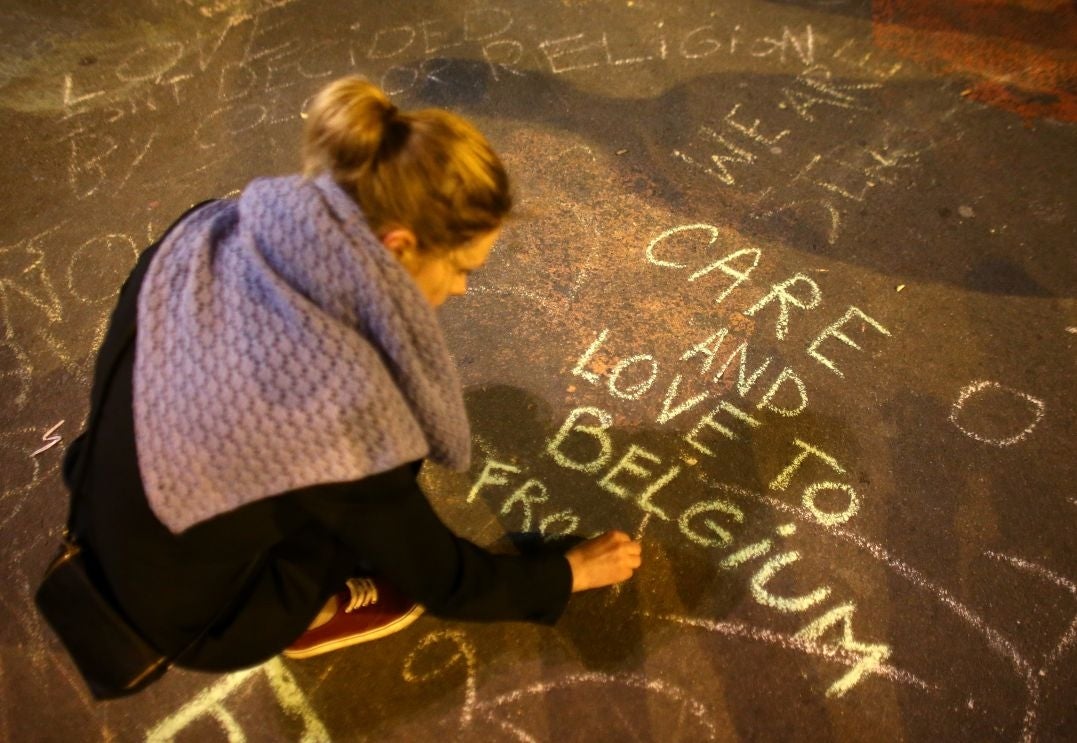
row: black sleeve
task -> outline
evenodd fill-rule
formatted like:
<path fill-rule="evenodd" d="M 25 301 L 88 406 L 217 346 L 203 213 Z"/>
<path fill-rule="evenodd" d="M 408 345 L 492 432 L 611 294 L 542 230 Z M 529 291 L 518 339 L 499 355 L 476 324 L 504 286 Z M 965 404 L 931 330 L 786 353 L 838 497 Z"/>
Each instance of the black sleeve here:
<path fill-rule="evenodd" d="M 431 613 L 441 617 L 483 621 L 524 620 L 552 624 L 562 614 L 571 590 L 571 569 L 564 555 L 557 553 L 529 555 L 495 555 L 452 533 L 437 515 L 415 480 L 413 465 L 405 465 L 392 471 L 300 497 L 300 506 L 312 514 L 361 557 L 373 564 L 374 570 Z"/>

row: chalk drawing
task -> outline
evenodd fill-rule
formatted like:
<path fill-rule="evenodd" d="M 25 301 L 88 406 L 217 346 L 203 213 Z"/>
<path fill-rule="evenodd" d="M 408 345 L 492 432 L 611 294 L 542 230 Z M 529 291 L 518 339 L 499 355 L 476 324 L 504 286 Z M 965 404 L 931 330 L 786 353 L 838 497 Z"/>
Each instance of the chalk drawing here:
<path fill-rule="evenodd" d="M 566 509 L 545 517 L 539 522 L 539 531 L 543 536 L 548 537 L 566 536 L 574 533 L 579 529 L 581 522 L 580 518 L 570 510 Z M 560 524 L 558 528 L 554 527 Z"/>
<path fill-rule="evenodd" d="M 0 342 L 0 381 L 3 385 L 7 399 L 14 407 L 14 413 L 22 412 L 29 400 L 29 393 L 33 380 L 33 364 L 27 353 L 17 344 L 9 338 Z M 14 335 L 10 328 L 5 328 L 7 336 Z"/>
<path fill-rule="evenodd" d="M 1032 396 L 996 382 L 982 380 L 972 382 L 960 391 L 958 399 L 953 406 L 949 417 L 951 422 L 965 434 L 980 442 L 1001 448 L 1015 444 L 1025 439 L 1042 419 L 1045 411 L 1044 402 Z M 1013 435 L 1001 437 L 997 436 L 991 437 L 969 429 L 958 420 L 969 399 L 980 394 L 987 390 L 992 390 L 1005 393 L 1029 403 L 1033 419 L 1028 425 Z"/>
<path fill-rule="evenodd" d="M 771 539 L 765 539 L 746 546 L 730 554 L 720 561 L 719 566 L 724 569 L 731 569 L 769 553 L 773 546 Z"/>
<path fill-rule="evenodd" d="M 753 218 L 760 219 L 773 217 L 788 211 L 799 211 L 801 207 L 816 207 L 821 208 L 827 221 L 826 234 L 828 244 L 835 245 L 842 230 L 842 218 L 841 213 L 829 200 L 822 198 L 815 199 L 794 199 L 759 211 Z M 769 195 L 770 188 L 766 192 L 764 196 Z"/>
<path fill-rule="evenodd" d="M 916 587 L 929 594 L 985 638 L 987 644 L 996 654 L 1010 662 L 1020 678 L 1029 679 L 1031 665 L 1026 661 L 1013 643 L 1000 632 L 992 627 L 976 612 L 961 602 L 948 591 L 929 579 L 921 572 L 893 555 L 883 547 L 841 526 L 819 524 L 814 515 L 805 508 L 787 503 L 779 499 L 738 488 L 737 493 L 757 500 L 768 505 L 777 511 L 817 525 L 831 536 L 860 548 Z M 716 485 L 720 489 L 726 486 Z"/>
<path fill-rule="evenodd" d="M 828 586 L 822 586 L 807 594 L 791 598 L 777 595 L 768 590 L 767 585 L 777 574 L 782 569 L 800 560 L 800 553 L 794 550 L 770 557 L 751 578 L 750 586 L 753 597 L 758 603 L 785 613 L 798 613 L 803 612 L 817 605 L 829 597 L 832 589 Z"/>
<path fill-rule="evenodd" d="M 367 59 L 387 59 L 397 56 L 407 50 L 414 42 L 417 35 L 414 27 L 408 25 L 396 26 L 398 27 L 379 29 L 375 34 L 366 55 Z M 386 48 L 382 48 L 384 44 Z"/>
<path fill-rule="evenodd" d="M 29 454 L 26 438 L 38 438 L 39 433 L 32 428 L 18 428 L 0 433 L 0 460 L 3 464 L 0 474 L 0 497 L 5 503 L 5 510 L 9 508 L 13 512 L 21 509 L 25 503 L 23 498 L 31 493 L 42 481 L 42 460 Z M 9 518 L 13 513 L 5 513 Z"/>
<path fill-rule="evenodd" d="M 253 679 L 263 678 L 267 681 L 280 707 L 286 714 L 302 723 L 303 730 L 298 739 L 304 743 L 329 743 L 331 737 L 292 675 L 279 658 L 275 658 L 260 666 L 230 674 L 198 694 L 181 708 L 158 723 L 147 732 L 145 740 L 149 743 L 167 743 L 174 740 L 189 726 L 199 719 L 210 718 L 218 723 L 227 736 L 229 743 L 244 743 L 247 739 L 246 733 L 235 717 L 225 706 L 225 702 L 243 686 Z"/>
<path fill-rule="evenodd" d="M 673 401 L 678 393 L 682 375 L 677 374 L 672 381 L 667 389 L 667 393 L 663 401 L 662 408 L 656 419 L 657 424 L 664 424 L 674 419 L 682 413 L 692 409 L 705 400 L 710 396 L 710 392 L 703 392 L 689 398 L 674 406 Z"/>
<path fill-rule="evenodd" d="M 516 474 L 520 473 L 520 469 L 512 465 L 495 461 L 489 458 L 475 483 L 470 490 L 465 502 L 470 504 L 474 501 L 482 487 L 487 484 L 502 485 L 508 484 L 508 479 L 496 473 L 495 470 L 501 470 Z"/>
<path fill-rule="evenodd" d="M 43 446 L 31 453 L 30 457 L 35 457 L 51 449 L 62 441 L 62 436 L 54 434 L 63 425 L 65 421 L 63 419 L 47 430 L 42 437 Z"/>
<path fill-rule="evenodd" d="M 728 185 L 735 185 L 735 178 L 728 166 L 738 164 L 753 164 L 756 160 L 756 155 L 752 152 L 741 147 L 731 142 L 714 130 L 706 126 L 701 126 L 699 132 L 710 140 L 720 145 L 724 151 L 712 153 L 709 158 L 715 169 L 704 168 L 705 172 L 715 176 L 720 181 Z M 674 151 L 675 155 L 689 164 L 696 164 L 690 157 L 678 151 Z"/>
<path fill-rule="evenodd" d="M 476 706 L 476 670 L 477 664 L 475 650 L 468 642 L 463 632 L 456 630 L 437 630 L 424 636 L 413 651 L 404 660 L 402 675 L 405 680 L 412 683 L 424 682 L 442 675 L 455 667 L 462 667 L 466 674 L 465 685 L 465 697 L 460 713 L 460 723 L 463 728 L 471 724 Z M 416 667 L 421 656 L 431 657 L 434 653 L 429 649 L 440 645 L 449 645 L 451 652 L 449 658 L 426 672 L 417 672 Z"/>
<path fill-rule="evenodd" d="M 844 523 L 857 513 L 859 509 L 859 497 L 855 489 L 847 484 L 827 481 L 814 483 L 808 486 L 804 492 L 802 502 L 804 506 L 816 519 L 820 523 L 824 525 L 834 525 Z M 825 490 L 840 490 L 846 493 L 849 499 L 848 505 L 841 511 L 826 511 L 821 509 L 816 505 L 815 500 L 819 492 Z"/>
<path fill-rule="evenodd" d="M 592 407 L 580 407 L 571 411 L 558 431 L 547 444 L 546 451 L 560 466 L 592 474 L 597 473 L 609 460 L 612 454 L 612 441 L 606 432 L 613 422 L 612 416 L 604 410 Z M 580 462 L 563 455 L 561 447 L 572 431 L 578 431 L 589 435 L 600 443 L 600 451 L 596 457 L 588 462 Z M 579 419 L 584 416 L 598 418 L 599 426 L 578 424 Z"/>
<path fill-rule="evenodd" d="M 816 307 L 822 300 L 822 294 L 817 284 L 810 278 L 802 274 L 797 274 L 782 282 L 773 285 L 767 294 L 743 313 L 747 316 L 753 316 L 773 301 L 777 300 L 779 304 L 779 314 L 775 328 L 775 335 L 778 340 L 783 340 L 788 332 L 789 314 L 789 305 L 805 310 L 810 310 Z M 788 291 L 796 285 L 805 285 L 809 293 L 808 298 L 800 298 Z"/>
<path fill-rule="evenodd" d="M 732 543 L 733 538 L 729 531 L 720 526 L 709 518 L 703 519 L 703 523 L 712 535 L 703 534 L 691 528 L 691 520 L 700 514 L 721 513 L 725 514 L 738 524 L 744 522 L 744 515 L 742 510 L 734 504 L 724 499 L 713 499 L 697 503 L 684 511 L 678 519 L 678 525 L 683 535 L 694 543 L 704 547 L 725 547 Z"/>
<path fill-rule="evenodd" d="M 739 622 L 656 614 L 644 612 L 643 616 L 684 626 L 703 630 L 724 636 L 768 644 L 789 651 L 825 659 L 851 667 L 856 671 L 857 667 L 863 664 L 863 657 L 852 648 L 840 645 L 823 645 L 813 638 L 798 634 L 791 635 Z M 866 675 L 877 675 L 895 683 L 901 683 L 925 692 L 938 693 L 938 686 L 929 684 L 914 674 L 885 663 L 885 657 L 880 664 L 865 668 L 858 674 L 857 683 Z M 847 689 L 833 696 L 843 695 Z"/>
<path fill-rule="evenodd" d="M 788 27 L 783 26 L 781 38 L 762 37 L 755 40 L 749 48 L 749 55 L 756 57 L 766 57 L 776 53 L 783 64 L 786 60 L 786 54 L 790 51 L 795 52 L 801 63 L 810 67 L 814 62 L 814 35 L 811 25 L 806 25 L 803 33 L 798 37 L 791 32 Z"/>
<path fill-rule="evenodd" d="M 1022 722 L 1022 740 L 1029 743 L 1034 739 L 1038 726 L 1038 712 L 1042 702 L 1042 690 L 1046 679 L 1054 670 L 1065 655 L 1077 642 L 1077 615 L 1075 615 L 1067 629 L 1053 648 L 1047 654 L 1040 668 L 1036 669 L 1029 668 L 1026 684 L 1028 691 L 1028 700 Z M 987 550 L 985 556 L 1004 562 L 1023 572 L 1050 583 L 1064 590 L 1072 596 L 1077 598 L 1077 583 L 1037 563 L 1024 559 Z"/>
<path fill-rule="evenodd" d="M 463 21 L 464 39 L 469 42 L 490 40 L 507 32 L 513 25 L 514 19 L 511 13 L 505 9 L 493 7 L 480 7 L 467 10 L 463 15 Z"/>
<path fill-rule="evenodd" d="M 642 517 L 639 525 L 633 535 L 633 539 L 637 541 L 641 541 L 648 525 L 649 525 L 653 514 L 649 513 L 644 513 Z"/>
<path fill-rule="evenodd" d="M 725 274 L 734 278 L 733 283 L 726 287 L 720 295 L 714 301 L 719 304 L 723 301 L 738 287 L 749 279 L 751 273 L 757 266 L 762 254 L 761 250 L 748 248 L 735 251 L 723 257 L 710 265 L 698 270 L 689 277 L 688 281 L 693 282 L 706 275 L 715 269 L 719 269 Z M 752 264 L 743 271 L 734 268 L 730 263 L 745 256 L 752 256 Z"/>
<path fill-rule="evenodd" d="M 585 213 L 579 210 L 575 210 L 575 217 L 583 226 L 588 227 L 594 236 L 594 240 L 588 240 L 589 247 L 586 256 L 582 261 L 578 261 L 579 268 L 577 269 L 572 286 L 568 294 L 568 300 L 575 301 L 590 275 L 591 268 L 596 258 L 600 256 L 603 233 L 596 219 L 589 213 Z M 596 159 L 590 148 L 585 146 L 569 147 L 557 156 L 557 160 L 562 160 L 565 153 L 576 151 L 578 147 L 591 155 L 592 160 Z"/>
<path fill-rule="evenodd" d="M 740 108 L 741 104 L 737 102 L 724 118 L 725 122 L 745 136 L 759 144 L 771 147 L 775 145 L 786 136 L 791 133 L 791 130 L 783 130 L 772 136 L 767 136 L 761 133 L 758 128 L 761 122 L 758 118 L 750 125 L 746 125 L 737 121 L 733 118 Z"/>
<path fill-rule="evenodd" d="M 1007 563 L 1020 570 L 1049 582 L 1065 590 L 1071 594 L 1077 597 L 1077 583 L 1039 564 L 1020 558 L 986 550 L 985 556 Z"/>
<path fill-rule="evenodd" d="M 778 474 L 771 482 L 768 487 L 773 490 L 783 491 L 787 488 L 795 474 L 810 454 L 821 460 L 832 469 L 840 474 L 845 474 L 845 470 L 835 459 L 819 449 L 798 438 L 794 440 L 794 445 L 801 450 L 789 465 Z"/>
<path fill-rule="evenodd" d="M 728 333 L 728 329 L 723 327 L 703 341 L 695 345 L 686 351 L 680 358 L 681 361 L 687 361 L 697 356 L 701 355 L 706 359 L 700 373 L 705 374 L 709 371 Z"/>
<path fill-rule="evenodd" d="M 699 419 L 691 431 L 684 435 L 683 440 L 695 449 L 709 456 L 716 456 L 715 452 L 698 440 L 698 436 L 706 429 L 712 430 L 731 440 L 737 440 L 738 436 L 733 430 L 718 422 L 716 415 L 721 412 L 728 414 L 753 428 L 761 426 L 761 422 L 752 417 L 727 401 L 722 400 L 717 407 Z"/>
<path fill-rule="evenodd" d="M 664 520 L 670 519 L 665 511 L 651 502 L 653 498 L 658 492 L 675 479 L 682 469 L 680 465 L 675 465 L 648 485 L 645 489 L 635 495 L 622 484 L 614 480 L 623 471 L 642 479 L 652 477 L 653 472 L 640 464 L 641 461 L 661 465 L 662 461 L 658 456 L 632 443 L 624 456 L 598 481 L 598 485 L 605 490 L 621 498 L 634 499 L 641 509 Z"/>
<path fill-rule="evenodd" d="M 822 355 L 819 351 L 819 347 L 827 338 L 832 337 L 857 350 L 863 350 L 856 342 L 841 332 L 841 328 L 850 321 L 857 318 L 871 326 L 880 333 L 886 336 L 890 336 L 891 332 L 875 320 L 856 307 L 850 306 L 841 319 L 824 329 L 812 342 L 807 349 L 807 353 L 820 363 L 843 378 L 845 374 L 836 366 L 832 360 Z"/>
<path fill-rule="evenodd" d="M 488 66 L 492 77 L 495 82 L 499 82 L 504 73 L 522 76 L 526 73 L 518 69 L 518 65 L 523 60 L 524 48 L 522 44 L 515 40 L 508 39 L 488 42 L 482 45 L 482 55 Z"/>
<path fill-rule="evenodd" d="M 723 378 L 735 359 L 739 359 L 737 366 L 737 373 L 736 388 L 741 397 L 745 397 L 758 380 L 771 364 L 772 358 L 768 357 L 753 371 L 747 376 L 748 367 L 747 355 L 748 345 L 746 341 L 735 348 L 715 374 L 712 381 L 716 382 Z M 715 350 L 720 348 L 720 344 Z"/>
<path fill-rule="evenodd" d="M 145 144 L 132 161 L 122 178 L 113 185 L 114 190 L 118 191 L 125 186 L 152 146 L 158 135 L 158 129 L 154 128 L 148 137 Z"/>
<path fill-rule="evenodd" d="M 68 182 L 76 199 L 83 200 L 96 193 L 109 175 L 102 163 L 119 148 L 114 138 L 103 134 L 84 133 L 80 136 L 69 139 L 70 153 L 68 164 Z M 86 154 L 89 150 L 93 154 Z"/>
<path fill-rule="evenodd" d="M 114 252 L 130 253 L 132 260 L 137 259 L 139 249 L 134 240 L 125 234 L 114 233 L 91 238 L 75 249 L 68 263 L 66 271 L 66 284 L 70 293 L 83 303 L 92 304 L 114 298 L 119 288 L 118 284 L 101 281 L 101 264 L 118 263 L 113 256 Z M 77 287 L 76 275 L 89 276 L 93 280 L 80 282 L 96 288 L 96 293 L 86 293 Z M 85 268 L 79 266 L 80 261 L 87 264 Z M 123 265 L 131 265 L 124 259 Z"/>
<path fill-rule="evenodd" d="M 784 417 L 794 417 L 801 414 L 807 407 L 808 401 L 806 386 L 797 374 L 790 368 L 786 367 L 779 375 L 760 401 L 756 407 L 774 412 Z M 782 386 L 787 382 L 792 382 L 797 391 L 799 402 L 796 408 L 781 407 L 771 402 L 777 395 Z"/>
<path fill-rule="evenodd" d="M 635 400 L 640 398 L 653 386 L 658 374 L 658 365 L 654 357 L 648 354 L 642 354 L 622 359 L 614 366 L 607 380 L 607 386 L 611 395 L 627 400 Z M 618 381 L 622 373 L 634 364 L 646 364 L 650 366 L 650 373 L 648 377 L 623 389 L 618 386 Z"/>
<path fill-rule="evenodd" d="M 709 232 L 710 236 L 708 246 L 714 244 L 718 237 L 718 230 L 715 226 L 707 224 L 690 224 L 668 229 L 650 241 L 646 249 L 646 257 L 654 265 L 676 269 L 685 268 L 686 264 L 677 263 L 660 259 L 656 257 L 654 252 L 657 245 L 673 235 L 692 230 L 703 230 Z"/>
<path fill-rule="evenodd" d="M 720 50 L 722 44 L 711 36 L 697 40 L 697 36 L 715 31 L 713 25 L 705 25 L 693 29 L 684 35 L 679 46 L 679 54 L 686 59 L 701 59 L 709 56 Z"/>
<path fill-rule="evenodd" d="M 499 695 L 489 700 L 478 703 L 474 710 L 492 722 L 497 722 L 496 716 L 507 707 L 531 697 L 547 700 L 552 692 L 571 688 L 578 699 L 594 699 L 599 690 L 611 687 L 623 687 L 646 692 L 664 700 L 675 703 L 692 718 L 707 736 L 704 740 L 717 740 L 717 730 L 712 720 L 714 715 L 707 707 L 680 688 L 665 681 L 637 674 L 611 674 L 595 672 L 584 672 L 569 675 L 554 681 L 537 683 Z M 536 740 L 528 735 L 519 740 Z M 585 686 L 598 687 L 593 690 L 583 690 Z"/>
<path fill-rule="evenodd" d="M 889 80 L 902 69 L 903 64 L 899 62 L 892 64 L 884 69 L 878 65 L 868 64 L 873 57 L 873 52 L 869 51 L 857 57 L 853 57 L 845 53 L 858 41 L 855 39 L 849 39 L 830 55 L 832 59 L 839 59 L 843 62 L 850 64 L 882 80 Z"/>
<path fill-rule="evenodd" d="M 175 66 L 184 55 L 186 50 L 183 44 L 177 41 L 169 41 L 158 44 L 140 48 L 124 58 L 114 72 L 118 79 L 127 82 L 153 81 L 159 82 L 164 75 Z"/>
<path fill-rule="evenodd" d="M 445 25 L 443 20 L 421 20 L 419 25 L 422 32 L 425 54 L 431 54 L 443 50 L 459 47 L 464 44 L 465 40 L 462 26 L 454 36 L 453 31 L 435 27 Z"/>
<path fill-rule="evenodd" d="M 233 142 L 244 132 L 249 131 L 259 126 L 266 121 L 268 111 L 265 106 L 255 103 L 248 103 L 236 107 L 228 106 L 219 108 L 203 117 L 194 130 L 194 138 L 201 149 L 210 149 L 215 147 L 220 143 L 215 140 L 207 140 L 204 136 L 206 129 L 227 114 L 229 118 L 237 122 L 225 128 L 224 135 L 224 140 L 229 143 Z"/>
<path fill-rule="evenodd" d="M 64 77 L 64 84 L 62 100 L 64 109 L 69 111 L 80 104 L 98 97 L 104 95 L 105 91 L 101 90 L 76 96 L 73 92 L 73 84 L 72 75 L 68 73 Z"/>
<path fill-rule="evenodd" d="M 851 619 L 855 611 L 854 603 L 848 602 L 836 607 L 812 622 L 797 633 L 797 637 L 812 641 L 819 641 L 836 625 L 840 625 L 842 630 L 839 646 L 861 657 L 859 662 L 854 665 L 851 671 L 829 687 L 826 693 L 826 697 L 840 697 L 859 682 L 864 675 L 875 672 L 891 654 L 891 649 L 886 645 L 875 643 L 863 643 L 856 640 L 853 634 Z"/>
<path fill-rule="evenodd" d="M 519 504 L 523 512 L 522 531 L 529 532 L 533 530 L 533 505 L 543 503 L 549 500 L 548 490 L 542 482 L 533 478 L 528 480 L 508 497 L 504 502 L 500 510 L 501 515 L 506 516 L 511 513 L 515 505 Z"/>
<path fill-rule="evenodd" d="M 778 107 L 790 106 L 804 120 L 815 121 L 815 116 L 812 112 L 813 106 L 826 105 L 848 110 L 865 110 L 869 108 L 857 97 L 864 91 L 881 88 L 881 83 L 851 83 L 841 84 L 833 82 L 830 69 L 824 65 L 814 65 L 797 75 L 795 86 L 783 88 L 784 102 Z"/>

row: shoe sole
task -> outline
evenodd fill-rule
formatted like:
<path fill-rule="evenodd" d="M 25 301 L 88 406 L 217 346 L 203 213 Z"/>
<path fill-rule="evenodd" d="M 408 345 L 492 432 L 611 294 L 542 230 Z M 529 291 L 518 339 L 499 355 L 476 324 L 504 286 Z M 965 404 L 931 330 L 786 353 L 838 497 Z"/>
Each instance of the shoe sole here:
<path fill-rule="evenodd" d="M 379 639 L 402 630 L 417 620 L 424 612 L 424 607 L 417 605 L 410 610 L 392 622 L 375 629 L 359 634 L 338 638 L 305 648 L 293 650 L 289 648 L 282 651 L 282 655 L 291 659 L 304 659 L 354 645 Z"/>

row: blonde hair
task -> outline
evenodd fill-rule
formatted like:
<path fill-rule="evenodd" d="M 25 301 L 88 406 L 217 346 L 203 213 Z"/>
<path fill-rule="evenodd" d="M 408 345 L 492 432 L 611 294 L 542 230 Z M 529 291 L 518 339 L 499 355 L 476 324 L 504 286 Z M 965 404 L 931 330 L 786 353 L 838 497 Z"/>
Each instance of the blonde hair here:
<path fill-rule="evenodd" d="M 395 227 L 406 227 L 414 232 L 422 250 L 449 250 L 499 226 L 513 206 L 507 172 L 485 137 L 463 118 L 442 109 L 426 109 L 409 112 L 399 111 L 380 88 L 354 75 L 334 81 L 317 93 L 308 111 L 303 144 L 303 167 L 307 177 L 326 171 L 356 199 L 376 235 Z"/>

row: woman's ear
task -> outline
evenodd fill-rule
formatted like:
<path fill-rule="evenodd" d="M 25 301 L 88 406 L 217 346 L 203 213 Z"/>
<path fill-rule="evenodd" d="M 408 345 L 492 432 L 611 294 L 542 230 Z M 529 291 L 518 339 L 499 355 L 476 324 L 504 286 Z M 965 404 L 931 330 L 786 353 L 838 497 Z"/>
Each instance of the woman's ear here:
<path fill-rule="evenodd" d="M 418 242 L 415 235 L 410 229 L 402 227 L 390 227 L 379 238 L 383 245 L 399 260 L 406 265 L 409 261 L 413 260 L 418 247 Z"/>

